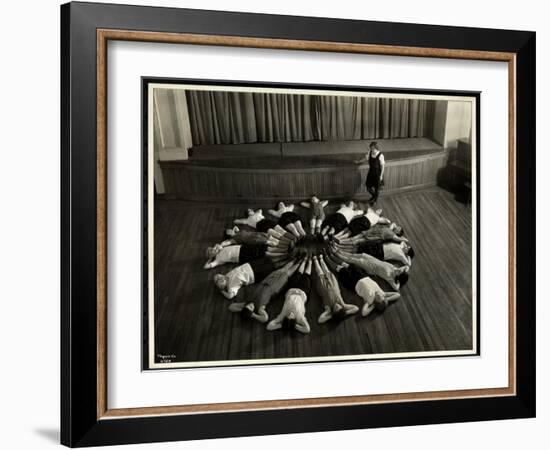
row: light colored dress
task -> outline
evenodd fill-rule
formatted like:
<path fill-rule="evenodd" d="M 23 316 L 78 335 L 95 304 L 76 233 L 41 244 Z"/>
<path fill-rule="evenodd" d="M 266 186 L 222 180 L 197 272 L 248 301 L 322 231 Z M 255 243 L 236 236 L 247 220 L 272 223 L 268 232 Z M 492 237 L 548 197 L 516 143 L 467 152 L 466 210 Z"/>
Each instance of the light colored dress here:
<path fill-rule="evenodd" d="M 241 247 L 241 245 L 232 245 L 225 247 L 216 254 L 215 259 L 217 265 L 221 265 L 227 263 L 239 263 L 239 258 Z"/>
<path fill-rule="evenodd" d="M 372 305 L 375 299 L 375 295 L 377 292 L 384 295 L 384 292 L 376 282 L 369 277 L 365 277 L 358 281 L 355 287 L 356 292 L 367 304 Z"/>
<path fill-rule="evenodd" d="M 229 299 L 235 297 L 242 286 L 253 284 L 255 281 L 254 271 L 249 263 L 247 263 L 242 265 L 235 268 L 226 274 L 227 280 L 226 290 L 229 295 Z"/>
<path fill-rule="evenodd" d="M 394 266 L 390 263 L 383 261 L 381 261 L 375 257 L 365 253 L 356 255 L 355 263 L 364 270 L 370 275 L 377 276 L 387 281 L 393 281 L 395 277 L 395 270 Z"/>

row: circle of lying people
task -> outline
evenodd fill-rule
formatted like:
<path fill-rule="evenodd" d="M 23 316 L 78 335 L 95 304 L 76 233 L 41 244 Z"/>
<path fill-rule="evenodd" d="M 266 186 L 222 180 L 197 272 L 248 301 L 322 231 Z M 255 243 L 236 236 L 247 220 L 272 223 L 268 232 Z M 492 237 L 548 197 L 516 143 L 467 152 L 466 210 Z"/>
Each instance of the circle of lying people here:
<path fill-rule="evenodd" d="M 342 204 L 336 212 L 325 216 L 324 210 L 328 203 L 313 196 L 309 201 L 299 204 L 310 211 L 309 234 L 305 231 L 300 217 L 295 211 L 295 206 L 280 202 L 275 210 L 268 211 L 276 220 L 265 218 L 262 210 L 248 209 L 246 217 L 234 220 L 234 226 L 224 231 L 226 240 L 207 249 L 208 260 L 204 267 L 208 269 L 228 263 L 241 264 L 225 274 L 216 274 L 213 282 L 226 299 L 234 300 L 242 286 L 254 285 L 246 300 L 230 303 L 229 310 L 268 325 L 266 330 L 293 329 L 303 333 L 310 333 L 310 326 L 306 316 L 306 305 L 313 283 L 325 307 L 316 321 L 321 324 L 331 320 L 340 320 L 359 311 L 358 305 L 345 303 L 340 290 L 340 284 L 358 295 L 363 300 L 362 315 L 367 317 L 374 309 L 382 311 L 392 302 L 400 298 L 399 289 L 407 282 L 414 251 L 403 232 L 403 228 L 382 215 L 382 210 L 370 207 L 364 212 L 352 201 Z M 276 317 L 269 321 L 267 305 L 286 288 L 282 309 Z M 385 292 L 372 276 L 384 279 L 393 291 Z"/>

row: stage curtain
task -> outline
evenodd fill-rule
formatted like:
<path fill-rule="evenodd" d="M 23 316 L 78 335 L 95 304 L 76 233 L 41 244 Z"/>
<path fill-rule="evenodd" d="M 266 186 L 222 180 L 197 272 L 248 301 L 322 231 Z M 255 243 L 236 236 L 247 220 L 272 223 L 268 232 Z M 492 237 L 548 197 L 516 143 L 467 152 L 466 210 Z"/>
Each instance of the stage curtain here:
<path fill-rule="evenodd" d="M 315 112 L 312 106 L 312 97 L 300 95 L 273 94 L 253 93 L 254 100 L 255 120 L 258 142 L 301 142 L 315 140 L 319 140 L 315 128 Z"/>
<path fill-rule="evenodd" d="M 416 137 L 430 136 L 433 119 L 434 101 L 415 99 L 301 95 L 266 93 L 247 93 L 204 91 L 187 91 L 187 97 L 191 129 L 194 145 L 233 144 L 264 142 L 293 142 L 351 140 Z"/>

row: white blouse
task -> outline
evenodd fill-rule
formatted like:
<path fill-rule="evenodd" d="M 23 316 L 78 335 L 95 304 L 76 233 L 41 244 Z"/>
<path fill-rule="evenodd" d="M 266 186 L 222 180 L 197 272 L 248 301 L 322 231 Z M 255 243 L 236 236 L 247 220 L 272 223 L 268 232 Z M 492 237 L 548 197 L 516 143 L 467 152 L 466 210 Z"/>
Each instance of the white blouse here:
<path fill-rule="evenodd" d="M 363 215 L 364 211 L 360 210 L 356 210 L 346 205 L 341 205 L 340 209 L 336 212 L 342 214 L 346 219 L 348 223 L 355 217 L 358 216 Z"/>
<path fill-rule="evenodd" d="M 374 302 L 376 292 L 385 293 L 376 282 L 369 277 L 365 277 L 358 281 L 355 287 L 356 292 L 364 301 L 370 305 L 372 305 Z"/>
<path fill-rule="evenodd" d="M 215 257 L 216 261 L 222 264 L 229 263 L 238 263 L 241 249 L 241 245 L 232 245 L 223 248 Z"/>
<path fill-rule="evenodd" d="M 231 298 L 237 295 L 238 292 L 243 285 L 249 285 L 254 283 L 255 281 L 254 273 L 249 263 L 245 264 L 237 267 L 232 270 L 226 274 L 227 280 L 226 290 Z"/>

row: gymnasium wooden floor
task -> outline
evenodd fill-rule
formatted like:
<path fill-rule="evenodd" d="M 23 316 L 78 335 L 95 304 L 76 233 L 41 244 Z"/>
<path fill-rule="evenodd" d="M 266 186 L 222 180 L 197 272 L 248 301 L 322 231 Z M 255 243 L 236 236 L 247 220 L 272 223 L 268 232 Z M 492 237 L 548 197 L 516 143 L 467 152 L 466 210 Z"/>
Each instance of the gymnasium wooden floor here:
<path fill-rule="evenodd" d="M 338 323 L 316 324 L 323 306 L 316 293 L 312 292 L 307 304 L 307 314 L 311 327 L 310 335 L 287 331 L 268 332 L 262 323 L 243 320 L 240 315 L 227 311 L 229 301 L 217 292 L 212 280 L 215 273 L 225 273 L 234 266 L 228 265 L 207 271 L 203 269 L 205 248 L 222 239 L 222 230 L 231 224 L 233 219 L 244 216 L 246 206 L 235 204 L 215 204 L 201 205 L 190 202 L 157 200 L 155 211 L 155 354 L 175 355 L 174 362 L 208 361 L 394 353 L 472 349 L 471 208 L 454 200 L 453 195 L 436 187 L 425 190 L 382 196 L 378 202 L 387 217 L 403 225 L 416 253 L 408 284 L 401 289 L 402 298 L 392 304 L 382 313 L 374 312 L 365 319 L 359 314 Z M 283 300 L 282 295 L 267 307 L 270 318 L 279 313 Z M 358 296 L 342 287 L 342 292 L 347 302 L 363 305 Z M 306 219 L 309 212 L 301 208 L 297 211 Z M 243 288 L 238 296 L 245 296 L 248 288 Z M 257 205 L 266 211 L 271 205 Z M 337 208 L 333 204 L 329 212 Z"/>

